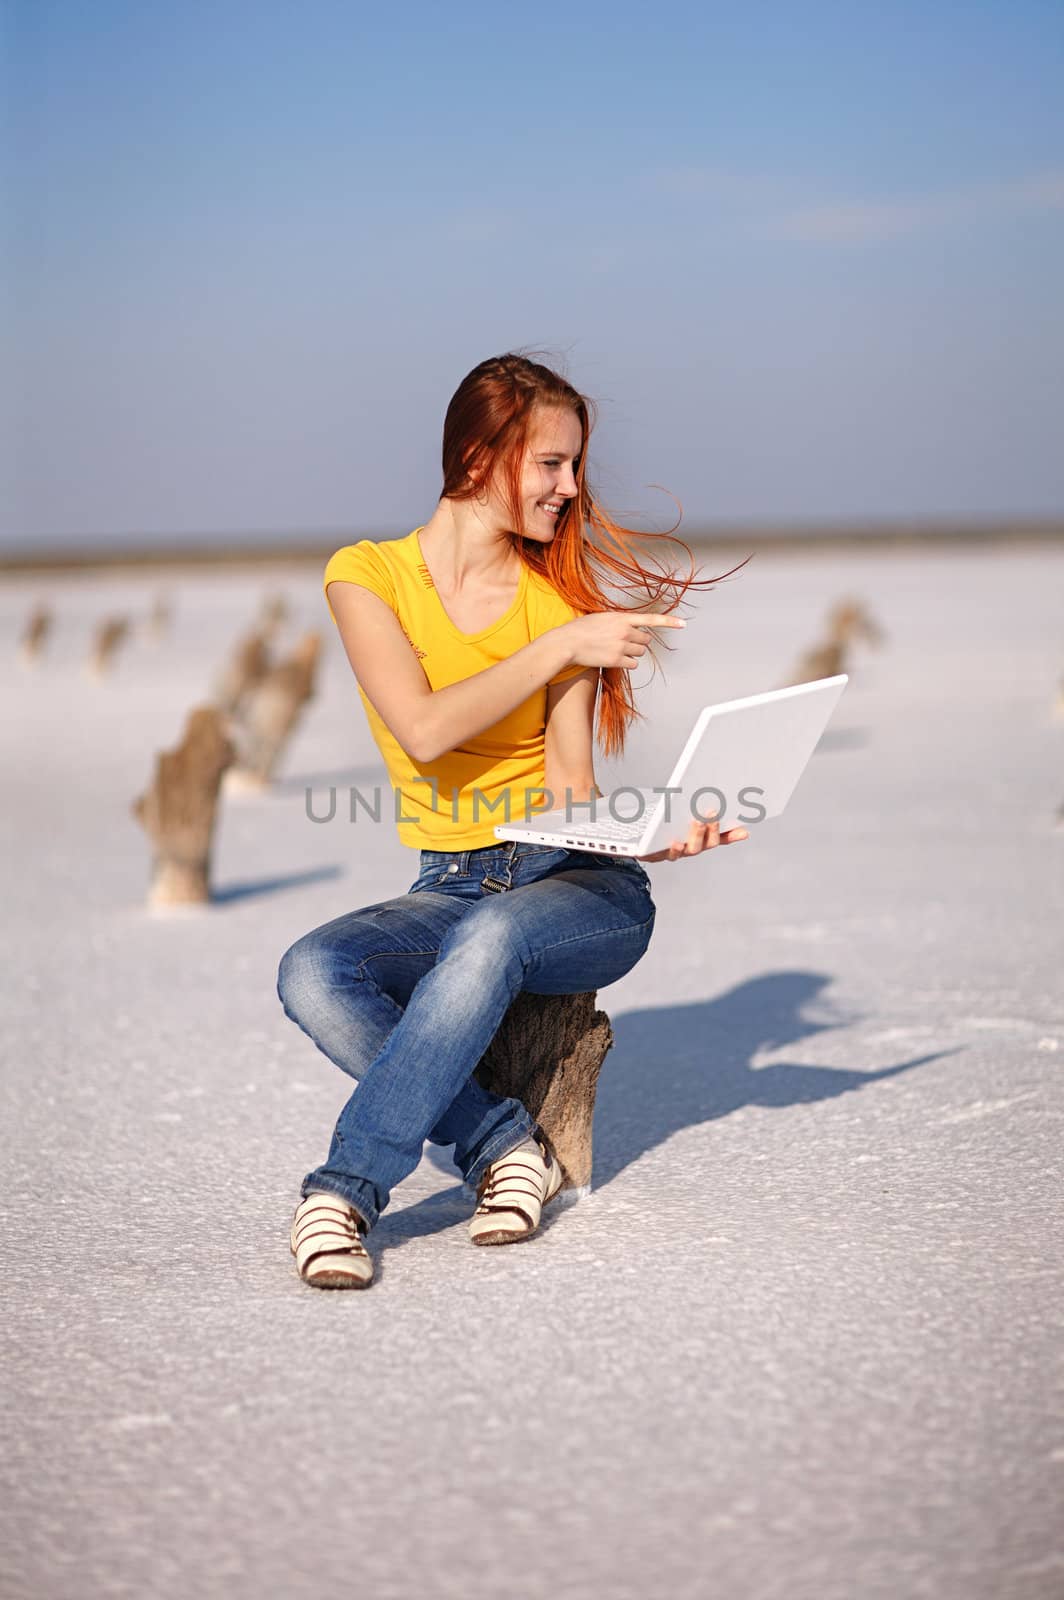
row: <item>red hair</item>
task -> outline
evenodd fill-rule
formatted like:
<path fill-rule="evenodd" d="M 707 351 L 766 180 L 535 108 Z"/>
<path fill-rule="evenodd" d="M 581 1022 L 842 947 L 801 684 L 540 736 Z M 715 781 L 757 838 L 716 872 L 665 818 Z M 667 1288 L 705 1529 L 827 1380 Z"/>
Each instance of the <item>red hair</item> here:
<path fill-rule="evenodd" d="M 444 422 L 442 499 L 471 500 L 496 473 L 513 519 L 513 543 L 521 558 L 581 614 L 606 610 L 673 612 L 691 589 L 711 588 L 740 568 L 711 579 L 695 579 L 695 558 L 688 544 L 670 533 L 645 533 L 619 525 L 598 502 L 587 479 L 587 446 L 596 418 L 594 404 L 556 372 L 522 354 L 512 352 L 483 361 L 466 376 L 451 399 Z M 547 546 L 526 537 L 521 496 L 521 478 L 533 410 L 537 407 L 570 408 L 579 419 L 583 441 L 575 476 L 578 491 L 558 520 L 554 539 Z M 603 668 L 596 734 L 607 757 L 621 753 L 631 721 L 643 715 L 635 706 L 629 672 L 623 668 Z M 634 541 L 680 545 L 690 560 L 690 578 L 642 565 L 630 547 Z M 619 606 L 603 588 L 604 578 L 642 604 Z M 613 552 L 593 540 L 598 537 L 614 547 Z"/>

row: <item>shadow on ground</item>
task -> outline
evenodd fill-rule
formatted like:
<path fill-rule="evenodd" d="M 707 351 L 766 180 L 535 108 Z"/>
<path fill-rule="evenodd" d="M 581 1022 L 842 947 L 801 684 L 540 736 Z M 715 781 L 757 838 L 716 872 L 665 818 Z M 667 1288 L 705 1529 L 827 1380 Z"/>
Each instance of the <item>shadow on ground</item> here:
<path fill-rule="evenodd" d="M 615 1041 L 603 1065 L 595 1110 L 593 1190 L 601 1190 L 629 1165 L 683 1129 L 718 1119 L 750 1105 L 779 1109 L 829 1099 L 899 1075 L 955 1052 L 937 1051 L 872 1071 L 781 1062 L 755 1068 L 757 1054 L 796 1043 L 862 1019 L 831 1009 L 822 997 L 832 978 L 822 973 L 784 971 L 755 978 L 712 1000 L 636 1011 L 612 1019 Z M 382 1242 L 392 1245 L 453 1225 L 471 1214 L 471 1204 L 460 1184 L 399 1212 L 384 1214 L 377 1228 Z M 428 1145 L 426 1155 L 442 1172 L 456 1172 L 446 1150 Z"/>
<path fill-rule="evenodd" d="M 869 743 L 868 733 L 865 729 L 853 726 L 842 726 L 826 729 L 822 734 L 814 752 L 814 756 L 819 754 L 845 751 L 866 748 Z"/>
<path fill-rule="evenodd" d="M 249 898 L 302 887 L 315 883 L 343 876 L 350 869 L 340 866 L 327 866 L 256 880 L 238 881 L 212 889 L 211 899 L 213 905 L 222 905 Z"/>
<path fill-rule="evenodd" d="M 872 1071 L 782 1062 L 757 1067 L 752 1064 L 761 1051 L 776 1050 L 862 1019 L 827 1010 L 821 995 L 831 980 L 822 974 L 790 970 L 756 978 L 711 1001 L 628 1013 L 614 1022 L 615 1044 L 604 1064 L 596 1106 L 593 1186 L 600 1190 L 630 1164 L 682 1129 L 711 1121 L 752 1105 L 780 1109 L 834 1098 L 927 1064 L 953 1051 L 932 1052 Z"/>

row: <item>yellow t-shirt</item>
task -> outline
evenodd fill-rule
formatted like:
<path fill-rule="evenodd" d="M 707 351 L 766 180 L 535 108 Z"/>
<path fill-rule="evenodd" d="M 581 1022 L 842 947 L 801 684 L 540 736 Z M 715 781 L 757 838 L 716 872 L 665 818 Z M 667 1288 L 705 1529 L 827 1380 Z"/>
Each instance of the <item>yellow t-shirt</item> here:
<path fill-rule="evenodd" d="M 519 821 L 548 803 L 534 792 L 544 787 L 547 686 L 541 687 L 499 722 L 427 765 L 416 764 L 403 750 L 359 686 L 359 691 L 372 733 L 389 773 L 390 790 L 380 794 L 380 822 L 395 820 L 401 843 L 420 850 L 467 850 L 497 843 L 493 827 L 506 820 L 506 798 L 509 794 L 510 820 Z M 423 561 L 417 530 L 403 538 L 376 543 L 367 539 L 332 554 L 322 579 L 327 606 L 330 582 L 355 582 L 380 596 L 395 613 L 434 691 L 464 680 L 504 660 L 547 631 L 580 615 L 539 574 L 523 563 L 517 595 L 509 610 L 487 628 L 474 634 L 462 634 L 450 620 Z M 561 683 L 587 669 L 572 664 L 549 681 Z M 372 826 L 371 815 L 360 803 L 355 818 Z M 377 797 L 362 790 L 367 805 Z"/>

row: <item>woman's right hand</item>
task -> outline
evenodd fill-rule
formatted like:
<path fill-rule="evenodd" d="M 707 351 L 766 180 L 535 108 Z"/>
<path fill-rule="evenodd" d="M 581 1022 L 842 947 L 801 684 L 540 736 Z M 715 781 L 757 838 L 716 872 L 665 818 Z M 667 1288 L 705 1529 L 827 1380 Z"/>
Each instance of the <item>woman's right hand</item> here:
<path fill-rule="evenodd" d="M 653 627 L 684 628 L 686 621 L 671 615 L 620 611 L 607 611 L 586 614 L 560 626 L 557 631 L 564 636 L 570 652 L 570 664 L 602 668 L 621 667 L 631 670 L 638 666 L 648 647 Z"/>

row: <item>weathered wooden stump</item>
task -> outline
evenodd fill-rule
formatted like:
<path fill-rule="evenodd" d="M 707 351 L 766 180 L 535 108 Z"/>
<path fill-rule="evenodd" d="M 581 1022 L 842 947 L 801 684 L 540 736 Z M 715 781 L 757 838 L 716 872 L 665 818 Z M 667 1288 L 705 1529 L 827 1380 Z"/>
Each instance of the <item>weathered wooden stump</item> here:
<path fill-rule="evenodd" d="M 595 992 L 566 995 L 539 995 L 523 991 L 514 1000 L 474 1073 L 481 1086 L 496 1094 L 518 1098 L 542 1128 L 564 1172 L 563 1189 L 586 1189 L 590 1183 L 592 1164 L 592 1124 L 598 1078 L 605 1055 L 614 1042 L 609 1016 L 595 1007 Z"/>
<path fill-rule="evenodd" d="M 227 666 L 219 677 L 214 694 L 215 703 L 225 712 L 232 715 L 238 714 L 248 698 L 265 677 L 270 667 L 268 641 L 260 629 L 246 635 L 239 641 Z"/>
<path fill-rule="evenodd" d="M 794 685 L 813 681 L 848 671 L 853 642 L 859 639 L 878 648 L 884 641 L 884 633 L 859 600 L 845 599 L 836 603 L 829 612 L 826 621 L 826 637 L 801 656 L 787 684 Z"/>
<path fill-rule="evenodd" d="M 289 612 L 288 603 L 283 594 L 277 593 L 263 599 L 260 610 L 259 628 L 269 639 L 288 618 Z"/>
<path fill-rule="evenodd" d="M 149 789 L 132 803 L 132 813 L 152 840 L 155 852 L 148 904 L 157 907 L 208 903 L 210 896 L 210 856 L 222 774 L 235 757 L 234 747 L 226 732 L 224 715 L 215 706 L 195 708 L 189 715 L 182 741 L 175 750 L 158 754 L 154 781 Z"/>
<path fill-rule="evenodd" d="M 312 698 L 321 646 L 321 634 L 313 631 L 303 638 L 289 657 L 269 670 L 248 697 L 241 718 L 238 762 L 230 777 L 234 788 L 265 787 L 272 780 L 284 748 L 308 700 Z"/>
<path fill-rule="evenodd" d="M 879 647 L 884 643 L 885 637 L 882 629 L 860 600 L 851 598 L 838 601 L 829 614 L 828 625 L 833 635 L 850 641 L 860 639 L 874 647 Z"/>
<path fill-rule="evenodd" d="M 145 630 L 148 638 L 155 642 L 159 642 L 169 633 L 173 618 L 173 601 L 170 593 L 160 592 L 154 598 L 148 617 Z"/>
<path fill-rule="evenodd" d="M 787 684 L 792 685 L 814 682 L 825 677 L 833 676 L 845 670 L 846 658 L 845 646 L 836 641 L 828 641 L 820 645 L 813 646 L 801 656 Z"/>
<path fill-rule="evenodd" d="M 107 618 L 100 623 L 95 633 L 89 662 L 89 671 L 96 676 L 103 676 L 110 668 L 120 645 L 126 640 L 130 633 L 129 619 L 122 617 Z"/>
<path fill-rule="evenodd" d="M 49 608 L 43 604 L 39 604 L 31 612 L 20 640 L 20 656 L 25 664 L 31 665 L 37 661 L 42 653 L 53 621 L 52 614 Z"/>

